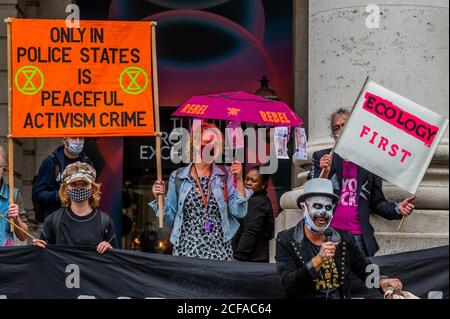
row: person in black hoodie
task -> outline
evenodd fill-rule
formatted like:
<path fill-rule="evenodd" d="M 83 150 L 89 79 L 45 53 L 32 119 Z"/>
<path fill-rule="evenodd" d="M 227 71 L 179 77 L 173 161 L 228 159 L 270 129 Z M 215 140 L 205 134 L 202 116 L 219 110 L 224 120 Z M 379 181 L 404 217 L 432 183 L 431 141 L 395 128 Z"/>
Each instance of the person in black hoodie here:
<path fill-rule="evenodd" d="M 269 262 L 269 241 L 274 237 L 274 219 L 272 206 L 266 190 L 271 175 L 261 174 L 260 167 L 254 167 L 247 174 L 244 184 L 246 188 L 254 191 L 248 202 L 248 211 L 246 217 L 239 220 L 241 226 L 234 240 L 234 259 L 239 261 L 256 262 Z"/>
<path fill-rule="evenodd" d="M 83 137 L 63 137 L 62 140 L 63 145 L 54 150 L 51 155 L 47 156 L 42 162 L 38 173 L 33 181 L 32 194 L 32 200 L 37 221 L 44 222 L 45 218 L 55 211 L 61 208 L 61 202 L 59 196 L 59 191 L 61 183 L 61 174 L 68 165 L 79 161 L 92 165 L 92 163 L 83 151 L 85 141 Z"/>

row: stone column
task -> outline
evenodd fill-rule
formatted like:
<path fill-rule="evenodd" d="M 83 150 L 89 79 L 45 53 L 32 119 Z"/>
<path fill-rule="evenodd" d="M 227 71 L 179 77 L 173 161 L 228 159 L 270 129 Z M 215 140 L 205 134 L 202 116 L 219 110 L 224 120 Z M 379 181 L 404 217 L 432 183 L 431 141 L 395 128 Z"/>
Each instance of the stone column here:
<path fill-rule="evenodd" d="M 295 162 L 297 177 L 295 188 L 303 185 L 313 152 L 332 146 L 328 121 L 329 114 L 338 107 L 351 107 L 367 75 L 376 82 L 448 118 L 449 90 L 449 77 L 448 73 L 449 61 L 448 48 L 449 3 L 445 0 L 382 0 L 374 2 L 380 7 L 379 29 L 366 27 L 367 6 L 374 1 L 354 0 L 315 0 L 309 2 L 309 48 L 308 87 L 309 99 L 304 111 L 308 115 L 309 160 Z M 448 131 L 444 137 L 417 193 L 416 213 L 406 221 L 400 233 L 395 231 L 398 222 L 389 222 L 376 217 L 372 220 L 381 248 L 380 254 L 430 247 L 448 243 L 448 211 L 449 207 L 448 190 L 449 156 Z M 281 202 L 284 211 L 279 217 L 276 224 L 276 232 L 291 227 L 302 217 L 295 205 L 295 200 L 301 192 L 301 188 L 297 188 L 282 197 Z M 392 200 L 402 199 L 406 194 L 399 188 L 384 182 L 385 195 Z"/>

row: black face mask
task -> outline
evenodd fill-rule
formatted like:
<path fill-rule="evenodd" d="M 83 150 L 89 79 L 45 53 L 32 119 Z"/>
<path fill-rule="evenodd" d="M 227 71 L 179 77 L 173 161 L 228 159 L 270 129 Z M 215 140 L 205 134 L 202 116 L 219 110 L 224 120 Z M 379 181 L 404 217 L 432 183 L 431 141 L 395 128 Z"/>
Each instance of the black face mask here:
<path fill-rule="evenodd" d="M 73 188 L 75 189 L 68 189 L 67 192 L 66 192 L 71 201 L 76 202 L 83 202 L 91 198 L 93 193 L 93 190 L 91 189 Z"/>

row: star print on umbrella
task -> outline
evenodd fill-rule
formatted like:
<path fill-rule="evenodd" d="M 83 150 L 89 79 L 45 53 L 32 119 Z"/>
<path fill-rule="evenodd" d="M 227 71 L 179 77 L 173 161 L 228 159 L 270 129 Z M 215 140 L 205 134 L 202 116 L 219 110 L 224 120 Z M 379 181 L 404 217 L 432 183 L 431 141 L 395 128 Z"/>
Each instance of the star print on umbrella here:
<path fill-rule="evenodd" d="M 302 121 L 287 104 L 240 91 L 228 92 L 197 96 L 193 96 L 176 110 L 172 117 L 188 117 L 212 120 L 239 121 L 239 122 L 259 124 L 267 126 L 280 126 L 284 127 L 291 126 L 297 127 L 302 125 Z"/>
<path fill-rule="evenodd" d="M 234 108 L 228 108 L 228 115 L 231 116 L 238 116 L 239 112 L 242 110 L 237 108 L 232 107 Z"/>

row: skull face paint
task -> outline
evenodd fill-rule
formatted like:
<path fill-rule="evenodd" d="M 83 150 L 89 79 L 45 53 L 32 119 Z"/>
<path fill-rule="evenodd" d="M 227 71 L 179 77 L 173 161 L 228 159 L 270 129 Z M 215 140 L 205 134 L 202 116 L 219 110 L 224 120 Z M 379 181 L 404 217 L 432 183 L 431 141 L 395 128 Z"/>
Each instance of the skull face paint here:
<path fill-rule="evenodd" d="M 304 215 L 305 223 L 309 230 L 316 233 L 324 233 L 329 226 L 331 222 L 333 215 L 334 204 L 331 198 L 324 196 L 313 196 L 306 199 L 302 206 L 304 210 Z"/>

